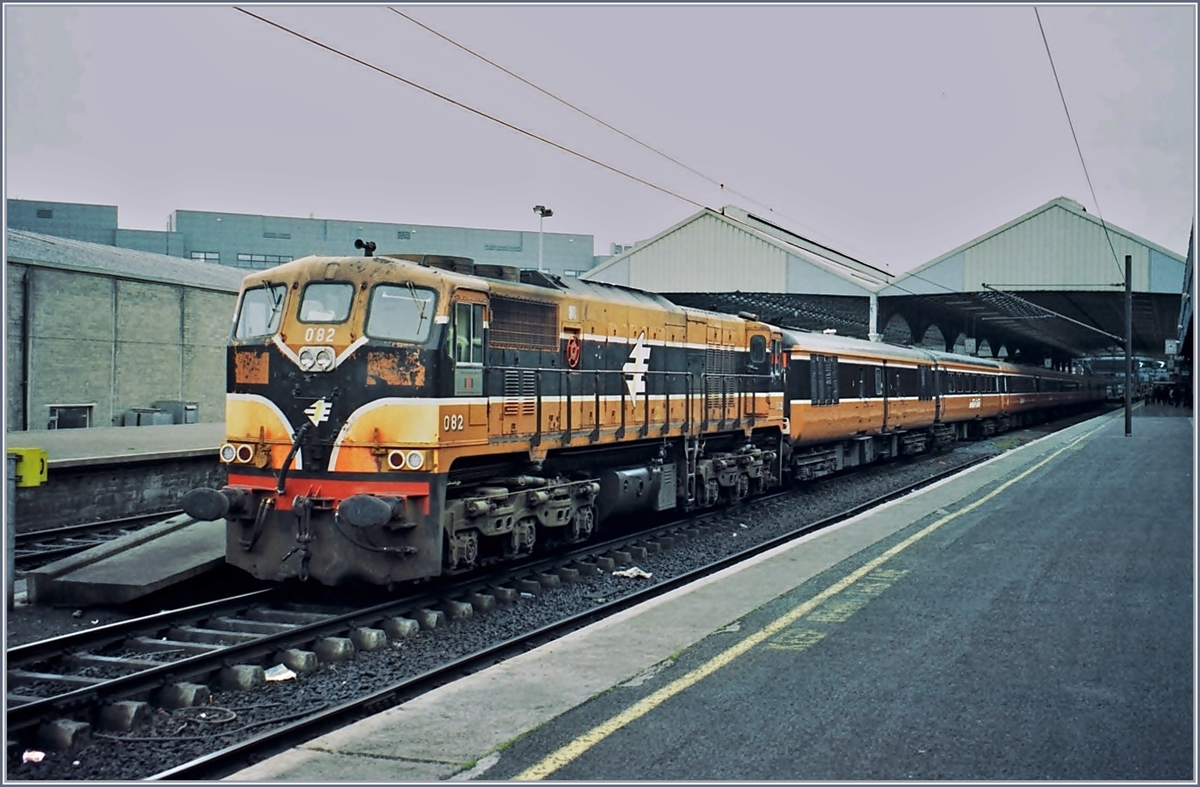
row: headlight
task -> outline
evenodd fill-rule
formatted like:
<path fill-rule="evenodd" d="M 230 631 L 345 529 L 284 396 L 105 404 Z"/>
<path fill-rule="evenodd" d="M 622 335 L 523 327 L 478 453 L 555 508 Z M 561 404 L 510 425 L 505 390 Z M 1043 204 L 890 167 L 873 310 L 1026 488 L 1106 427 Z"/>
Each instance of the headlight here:
<path fill-rule="evenodd" d="M 336 361 L 336 355 L 333 348 L 328 346 L 305 346 L 299 349 L 297 356 L 299 367 L 305 371 L 325 372 L 334 368 Z"/>
<path fill-rule="evenodd" d="M 335 357 L 332 348 L 326 347 L 322 347 L 317 350 L 314 368 L 318 371 L 326 371 L 334 367 Z"/>
<path fill-rule="evenodd" d="M 220 448 L 219 455 L 222 462 L 229 463 L 233 462 L 236 456 L 236 447 L 229 443 L 225 443 Z"/>
<path fill-rule="evenodd" d="M 244 445 L 244 444 L 237 447 L 237 460 L 242 463 L 248 463 L 253 459 L 254 451 L 250 445 Z"/>
<path fill-rule="evenodd" d="M 387 465 L 390 470 L 401 470 L 418 471 L 422 469 L 425 463 L 426 458 L 424 452 L 417 450 L 406 451 L 403 449 L 393 449 L 388 452 L 387 457 Z"/>

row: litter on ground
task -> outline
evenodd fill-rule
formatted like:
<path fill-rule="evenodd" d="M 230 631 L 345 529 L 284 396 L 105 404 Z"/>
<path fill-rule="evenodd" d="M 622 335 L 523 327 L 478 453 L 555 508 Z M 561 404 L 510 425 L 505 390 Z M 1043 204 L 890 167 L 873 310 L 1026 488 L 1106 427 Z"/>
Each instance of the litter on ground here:
<path fill-rule="evenodd" d="M 266 670 L 264 674 L 267 681 L 281 681 L 295 679 L 296 673 L 282 664 L 279 664 Z"/>

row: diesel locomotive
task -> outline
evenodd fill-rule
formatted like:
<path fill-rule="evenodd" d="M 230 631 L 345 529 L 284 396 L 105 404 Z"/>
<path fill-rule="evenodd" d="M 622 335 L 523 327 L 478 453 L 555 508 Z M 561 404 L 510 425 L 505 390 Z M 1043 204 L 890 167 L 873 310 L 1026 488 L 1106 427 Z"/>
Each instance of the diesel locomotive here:
<path fill-rule="evenodd" d="M 184 496 L 183 509 L 196 520 L 226 520 L 228 562 L 261 579 L 388 585 L 460 572 L 526 555 L 543 546 L 585 541 L 614 518 L 645 512 L 700 509 L 729 504 L 796 480 L 807 480 L 880 459 L 943 448 L 957 439 L 1002 431 L 1050 411 L 1085 405 L 1103 397 L 1083 376 L 886 344 L 780 329 L 749 314 L 732 315 L 679 307 L 661 296 L 624 287 L 436 255 L 370 255 L 365 257 L 308 256 L 246 277 L 237 303 L 227 361 L 226 441 L 219 450 L 228 478 L 222 489 L 195 489 Z"/>

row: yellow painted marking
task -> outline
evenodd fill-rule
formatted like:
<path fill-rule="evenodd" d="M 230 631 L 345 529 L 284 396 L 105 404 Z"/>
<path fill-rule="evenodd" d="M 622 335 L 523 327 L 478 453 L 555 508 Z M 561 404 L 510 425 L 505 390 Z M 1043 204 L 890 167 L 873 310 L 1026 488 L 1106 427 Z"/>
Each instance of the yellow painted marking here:
<path fill-rule="evenodd" d="M 846 621 L 869 602 L 871 598 L 863 596 L 831 600 L 806 617 L 809 621 L 828 623 L 842 623 Z"/>
<path fill-rule="evenodd" d="M 707 662 L 649 695 L 625 710 L 550 754 L 541 761 L 513 777 L 517 781 L 541 780 L 569 764 L 615 732 L 652 711 L 664 702 L 711 675 L 757 646 L 773 638 L 826 601 L 849 588 L 913 545 L 953 520 L 982 506 L 1008 488 L 1032 474 L 1103 427 L 1103 425 L 1090 430 L 976 501 L 953 513 L 947 514 L 891 548 L 741 641 L 715 656 Z"/>
<path fill-rule="evenodd" d="M 785 632 L 775 639 L 767 643 L 767 648 L 796 651 L 804 651 L 821 640 L 826 636 L 827 632 L 821 632 L 810 629 L 800 629 Z"/>
<path fill-rule="evenodd" d="M 892 585 L 894 581 L 872 581 L 869 577 L 861 582 L 853 589 L 854 593 L 868 597 L 872 597 L 880 595 Z"/>

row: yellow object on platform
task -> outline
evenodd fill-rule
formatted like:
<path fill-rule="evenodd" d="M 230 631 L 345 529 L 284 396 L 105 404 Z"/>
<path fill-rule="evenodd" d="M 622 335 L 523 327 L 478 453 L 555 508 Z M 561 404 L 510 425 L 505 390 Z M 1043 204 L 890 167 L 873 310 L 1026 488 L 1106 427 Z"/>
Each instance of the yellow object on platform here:
<path fill-rule="evenodd" d="M 41 448 L 8 448 L 7 453 L 19 456 L 16 467 L 17 478 L 16 487 L 35 487 L 46 483 L 48 476 L 48 454 L 46 450 Z"/>

